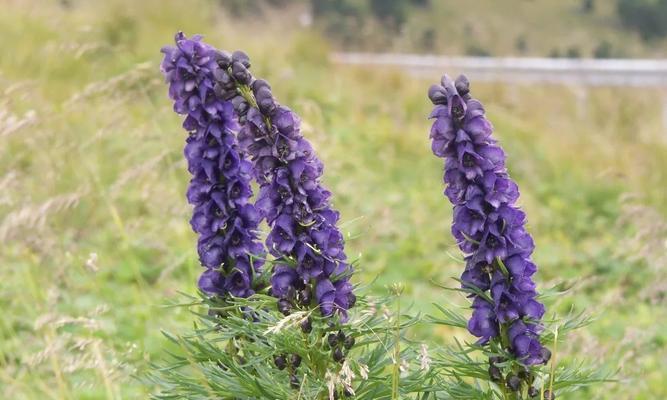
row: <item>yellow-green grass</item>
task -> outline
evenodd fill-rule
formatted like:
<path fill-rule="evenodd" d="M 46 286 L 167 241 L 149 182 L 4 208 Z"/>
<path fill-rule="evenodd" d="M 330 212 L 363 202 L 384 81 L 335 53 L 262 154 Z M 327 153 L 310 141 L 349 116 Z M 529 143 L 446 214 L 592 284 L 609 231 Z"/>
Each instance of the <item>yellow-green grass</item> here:
<path fill-rule="evenodd" d="M 274 15 L 270 20 L 234 21 L 219 12 L 214 2 L 154 2 L 81 2 L 68 8 L 57 3 L 9 1 L 0 17 L 0 200 L 0 390 L 0 397 L 10 399 L 100 399 L 145 398 L 152 388 L 139 380 L 150 362 L 160 360 L 169 346 L 159 331 L 183 332 L 191 327 L 194 317 L 183 309 L 161 307 L 166 303 L 183 300 L 177 292 L 194 293 L 198 266 L 184 193 L 189 178 L 181 155 L 185 135 L 167 97 L 159 70 L 159 47 L 170 42 L 176 29 L 206 34 L 207 41 L 227 49 L 244 48 L 251 54 L 256 75 L 268 78 L 281 102 L 294 108 L 303 117 L 303 129 L 326 164 L 325 179 L 342 214 L 350 258 L 360 257 L 360 271 L 354 281 L 374 293 L 384 293 L 386 284 L 402 281 L 413 310 L 433 311 L 431 304 L 464 305 L 464 298 L 433 286 L 432 281 L 456 284 L 448 278 L 459 275 L 463 265 L 449 230 L 452 209 L 442 194 L 442 163 L 429 153 L 429 104 L 425 94 L 430 81 L 414 79 L 398 71 L 378 71 L 333 66 L 326 63 L 327 44 L 314 33 L 290 27 L 288 15 Z M 663 96 L 659 91 L 473 84 L 473 93 L 485 103 L 497 136 L 507 153 L 509 170 L 520 186 L 531 233 L 535 235 L 539 285 L 544 288 L 564 279 L 575 287 L 550 305 L 553 312 L 588 311 L 598 320 L 560 348 L 558 359 L 584 357 L 621 370 L 622 383 L 567 398 L 654 399 L 667 396 L 664 362 L 667 357 L 665 294 L 667 287 L 667 190 L 667 137 L 661 115 Z M 412 334 L 446 342 L 455 336 L 471 340 L 466 332 L 447 329 L 423 330 Z"/>

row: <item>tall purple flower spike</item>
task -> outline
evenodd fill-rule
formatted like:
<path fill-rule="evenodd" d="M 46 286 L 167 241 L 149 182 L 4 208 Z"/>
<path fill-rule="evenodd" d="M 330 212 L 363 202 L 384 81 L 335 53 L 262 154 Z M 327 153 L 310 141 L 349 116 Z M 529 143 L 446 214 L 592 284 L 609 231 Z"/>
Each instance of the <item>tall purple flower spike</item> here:
<path fill-rule="evenodd" d="M 271 279 L 271 293 L 280 300 L 281 307 L 286 312 L 293 306 L 309 307 L 313 301 L 318 305 L 323 316 L 339 315 L 342 321 L 347 320 L 347 311 L 356 301 L 352 285 L 349 280 L 354 268 L 346 262 L 343 236 L 336 225 L 340 214 L 331 207 L 329 200 L 331 194 L 320 182 L 324 167 L 309 143 L 300 133 L 300 119 L 292 110 L 277 103 L 273 97 L 270 86 L 263 80 L 255 80 L 249 72 L 250 60 L 245 53 L 238 51 L 230 55 L 225 53 L 218 61 L 223 70 L 216 75 L 215 91 L 223 97 L 230 99 L 236 110 L 242 126 L 237 138 L 241 148 L 250 155 L 253 162 L 255 176 L 260 186 L 256 206 L 269 225 L 270 231 L 266 240 L 267 250 L 277 258 Z"/>
<path fill-rule="evenodd" d="M 198 286 L 204 293 L 222 295 L 229 294 L 239 297 L 246 297 L 253 294 L 253 280 L 262 264 L 261 260 L 263 249 L 256 232 L 261 216 L 250 201 L 252 194 L 250 183 L 252 176 L 252 165 L 239 150 L 235 136 L 240 127 L 232 104 L 214 92 L 214 77 L 220 69 L 216 61 L 220 53 L 212 47 L 202 42 L 200 36 L 194 36 L 188 40 L 182 32 L 175 36 L 176 47 L 163 47 L 164 58 L 161 69 L 169 86 L 169 96 L 174 102 L 174 112 L 186 116 L 182 126 L 189 132 L 184 152 L 192 178 L 187 191 L 187 199 L 194 207 L 191 223 L 192 228 L 198 235 L 198 251 L 201 264 L 207 269 L 199 277 Z"/>
<path fill-rule="evenodd" d="M 431 131 L 432 150 L 435 155 L 445 159 L 444 179 L 446 186 L 445 194 L 454 206 L 452 232 L 465 256 L 466 266 L 461 278 L 463 288 L 471 292 L 473 313 L 467 328 L 483 344 L 496 339 L 527 366 L 546 363 L 551 355 L 541 344 L 539 338 L 542 328 L 540 321 L 545 311 L 544 306 L 536 300 L 537 293 L 531 277 L 537 269 L 531 258 L 534 247 L 533 239 L 525 229 L 526 215 L 515 204 L 519 196 L 517 184 L 509 177 L 505 165 L 505 154 L 492 137 L 492 126 L 486 118 L 482 104 L 470 96 L 468 79 L 462 75 L 454 82 L 446 74 L 439 85 L 430 86 L 428 95 L 435 106 L 430 116 L 434 120 Z"/>

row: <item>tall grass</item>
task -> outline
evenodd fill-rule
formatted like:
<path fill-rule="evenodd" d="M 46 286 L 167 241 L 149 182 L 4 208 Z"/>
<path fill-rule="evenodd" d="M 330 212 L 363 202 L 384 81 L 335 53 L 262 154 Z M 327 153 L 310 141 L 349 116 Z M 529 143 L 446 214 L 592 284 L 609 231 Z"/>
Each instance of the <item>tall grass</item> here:
<path fill-rule="evenodd" d="M 373 282 L 370 289 L 381 292 L 388 283 L 405 282 L 404 307 L 432 311 L 431 302 L 463 304 L 462 299 L 431 284 L 459 274 L 461 263 L 449 232 L 450 210 L 441 194 L 439 161 L 429 155 L 426 84 L 395 71 L 373 71 L 332 66 L 326 62 L 327 44 L 310 31 L 300 31 L 290 14 L 245 22 L 229 20 L 211 0 L 185 4 L 169 1 L 115 2 L 65 2 L 11 1 L 4 5 L 0 20 L 3 48 L 0 57 L 0 307 L 5 311 L 0 322 L 0 397 L 11 399 L 112 399 L 145 397 L 152 388 L 135 378 L 169 346 L 159 330 L 176 331 L 192 322 L 191 314 L 161 306 L 178 297 L 177 291 L 193 292 L 198 269 L 184 193 L 188 178 L 181 152 L 184 139 L 177 117 L 172 114 L 158 69 L 159 49 L 179 29 L 206 34 L 209 41 L 229 49 L 246 48 L 255 62 L 254 71 L 274 83 L 274 90 L 304 118 L 304 128 L 327 165 L 326 182 L 343 214 L 351 256 L 361 254 L 360 282 Z M 665 226 L 667 219 L 667 136 L 661 123 L 660 92 L 525 86 L 475 85 L 475 92 L 488 106 L 500 140 L 510 155 L 509 169 L 523 190 L 522 201 L 538 246 L 535 255 L 542 285 L 564 279 L 572 289 L 550 311 L 585 311 L 598 315 L 596 323 L 566 348 L 559 348 L 559 358 L 590 354 L 620 367 L 626 382 L 607 394 L 587 393 L 584 398 L 660 398 L 667 395 L 663 362 L 667 358 Z M 446 342 L 462 332 L 443 329 L 420 333 Z"/>

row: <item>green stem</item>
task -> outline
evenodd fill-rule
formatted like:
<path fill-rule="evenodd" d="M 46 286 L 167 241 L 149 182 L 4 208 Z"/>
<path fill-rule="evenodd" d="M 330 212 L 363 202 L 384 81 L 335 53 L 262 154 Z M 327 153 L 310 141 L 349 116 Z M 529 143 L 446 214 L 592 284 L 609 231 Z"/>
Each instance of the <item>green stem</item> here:
<path fill-rule="evenodd" d="M 397 297 L 397 311 L 395 325 L 395 335 L 394 358 L 394 364 L 392 374 L 392 400 L 399 400 L 398 393 L 400 374 L 400 318 L 401 312 L 400 293 Z"/>
<path fill-rule="evenodd" d="M 496 260 L 498 265 L 501 270 L 501 271 L 506 278 L 509 278 L 509 272 L 503 261 L 500 257 L 496 257 Z"/>
<path fill-rule="evenodd" d="M 237 83 L 237 88 L 242 97 L 254 108 L 258 108 L 258 105 L 250 87 L 247 85 L 242 85 Z M 269 118 L 265 116 L 263 121 L 266 123 L 267 127 L 271 128 L 271 122 Z"/>
<path fill-rule="evenodd" d="M 500 326 L 500 333 L 501 345 L 503 349 L 509 351 L 510 347 L 507 324 L 501 323 Z"/>

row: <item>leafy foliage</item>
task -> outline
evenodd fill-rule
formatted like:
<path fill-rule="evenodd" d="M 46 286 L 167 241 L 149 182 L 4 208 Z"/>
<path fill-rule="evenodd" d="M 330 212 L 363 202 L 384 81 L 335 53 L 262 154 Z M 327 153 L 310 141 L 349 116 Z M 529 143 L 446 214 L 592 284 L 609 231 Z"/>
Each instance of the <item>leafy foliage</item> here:
<path fill-rule="evenodd" d="M 508 361 L 496 364 L 504 377 L 527 369 L 493 341 L 485 346 L 457 341 L 451 346 L 428 346 L 415 340 L 409 332 L 419 325 L 432 324 L 465 328 L 466 318 L 460 313 L 438 305 L 439 313 L 425 318 L 400 313 L 400 290 L 395 290 L 395 296 L 384 298 L 362 296 L 345 330 L 356 341 L 340 363 L 333 360 L 329 336 L 339 334 L 339 328 L 329 321 L 315 317 L 311 333 L 305 333 L 299 328 L 305 319 L 317 315 L 316 311 L 294 313 L 286 317 L 278 312 L 271 296 L 255 295 L 247 299 L 235 298 L 222 303 L 217 299 L 202 296 L 180 306 L 192 309 L 199 321 L 188 335 L 163 334 L 177 347 L 164 363 L 155 365 L 147 380 L 162 389 L 153 396 L 155 400 L 228 398 L 241 399 L 328 399 L 349 397 L 354 393 L 354 399 L 467 399 L 484 400 L 529 399 L 527 386 L 519 393 L 510 392 L 490 374 L 488 358 L 501 356 Z M 612 373 L 578 360 L 547 366 L 528 367 L 535 378 L 533 386 L 538 389 L 553 391 L 557 396 L 575 391 L 585 386 L 611 381 Z M 591 322 L 591 318 L 576 313 L 561 321 L 548 321 L 544 342 L 563 341 L 566 334 Z M 287 362 L 281 368 L 275 357 L 280 357 Z M 300 360 L 296 367 L 292 362 L 296 354 Z"/>
<path fill-rule="evenodd" d="M 218 300 L 206 297 L 187 305 L 208 308 L 208 314 L 198 314 L 199 322 L 190 334 L 184 336 L 164 335 L 181 350 L 172 354 L 169 363 L 157 367 L 150 379 L 163 389 L 155 398 L 160 399 L 260 398 L 281 399 L 295 398 L 310 399 L 337 398 L 353 394 L 356 399 L 395 399 L 413 395 L 418 398 L 435 390 L 434 383 L 437 379 L 413 343 L 405 337 L 406 330 L 419 322 L 419 318 L 392 313 L 388 308 L 400 300 L 360 298 L 359 304 L 345 330 L 354 340 L 343 360 L 337 361 L 332 357 L 331 335 L 338 336 L 341 332 L 331 321 L 316 317 L 316 310 L 295 313 L 286 317 L 276 311 L 274 298 L 262 295 L 255 295 L 248 299 L 232 299 L 221 305 Z M 299 327 L 308 317 L 313 319 L 312 331 L 307 334 Z"/>
<path fill-rule="evenodd" d="M 593 318 L 582 313 L 568 315 L 564 320 L 555 319 L 545 320 L 545 330 L 541 337 L 543 344 L 553 345 L 554 351 L 550 365 L 545 366 L 541 365 L 527 367 L 513 357 L 511 353 L 505 351 L 499 342 L 493 340 L 483 345 L 457 342 L 454 346 L 439 350 L 433 357 L 433 364 L 440 374 L 451 378 L 443 386 L 444 391 L 454 399 L 525 399 L 534 398 L 529 390 L 539 394 L 541 400 L 547 390 L 557 396 L 577 391 L 584 387 L 605 382 L 613 382 L 615 373 L 599 366 L 591 366 L 582 361 L 559 362 L 558 358 L 556 341 L 563 342 L 567 334 L 590 324 Z M 465 316 L 453 310 L 438 306 L 440 313 L 436 316 L 429 316 L 427 320 L 431 323 L 459 328 L 465 328 L 467 322 Z M 522 385 L 518 393 L 507 389 L 508 376 L 531 376 L 530 385 Z"/>
<path fill-rule="evenodd" d="M 618 0 L 617 5 L 618 16 L 623 24 L 629 28 L 635 30 L 646 40 L 667 36 L 667 0 Z"/>

